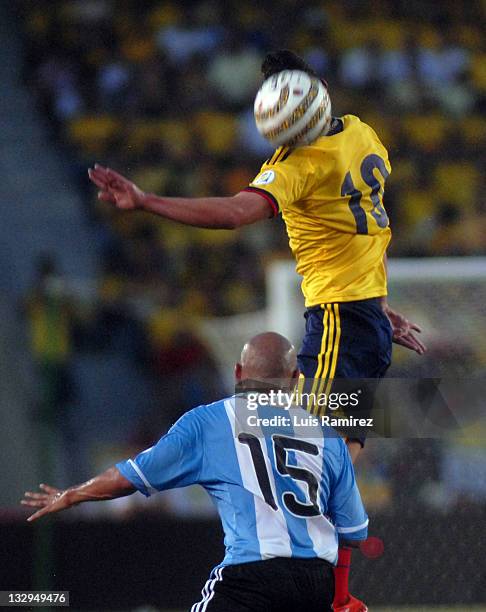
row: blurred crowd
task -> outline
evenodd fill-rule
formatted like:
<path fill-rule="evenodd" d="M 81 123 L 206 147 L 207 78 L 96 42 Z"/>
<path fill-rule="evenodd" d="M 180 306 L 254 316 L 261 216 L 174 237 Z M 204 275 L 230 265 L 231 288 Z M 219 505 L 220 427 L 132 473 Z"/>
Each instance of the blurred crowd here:
<path fill-rule="evenodd" d="M 253 98 L 261 82 L 260 65 L 266 51 L 287 47 L 302 55 L 329 83 L 334 115 L 355 114 L 371 124 L 388 148 L 393 169 L 384 199 L 394 230 L 390 256 L 486 255 L 486 186 L 481 175 L 486 139 L 486 45 L 481 25 L 486 11 L 484 2 L 400 0 L 319 0 L 246 3 L 235 0 L 145 0 L 52 0 L 48 3 L 23 0 L 17 3 L 25 49 L 23 81 L 30 88 L 54 140 L 62 149 L 85 205 L 85 218 L 101 254 L 101 280 L 95 310 L 52 305 L 42 288 L 53 269 L 46 261 L 28 305 L 34 347 L 48 383 L 54 370 L 67 377 L 66 317 L 71 317 L 74 350 L 126 351 L 152 375 L 159 396 L 170 394 L 168 422 L 184 409 L 218 393 L 212 356 L 197 334 L 199 316 L 222 316 L 255 311 L 265 307 L 264 269 L 270 259 L 290 256 L 282 222 L 276 219 L 237 232 L 190 229 L 141 214 L 123 214 L 98 201 L 86 174 L 87 167 L 97 161 L 121 171 L 147 191 L 170 196 L 232 195 L 246 186 L 272 151 L 253 126 Z M 376 460 L 376 479 L 368 484 L 373 496 L 394 497 L 388 474 L 379 477 L 381 461 Z M 60 328 L 58 362 L 43 357 L 52 347 L 42 335 L 48 325 Z M 151 439 L 153 428 L 132 442 L 137 448 Z M 47 384 L 47 394 L 57 390 Z"/>
<path fill-rule="evenodd" d="M 262 306 L 263 266 L 266 259 L 288 253 L 285 231 L 274 231 L 278 220 L 244 232 L 207 232 L 180 227 L 143 216 L 124 216 L 96 204 L 85 174 L 87 165 L 99 160 L 126 173 L 146 190 L 162 194 L 194 196 L 232 194 L 246 186 L 270 151 L 253 126 L 252 101 L 261 80 L 259 66 L 266 51 L 285 46 L 302 54 L 329 83 L 335 114 L 354 113 L 371 123 L 389 149 L 393 170 L 385 198 L 394 233 L 391 256 L 480 254 L 486 252 L 485 192 L 480 172 L 486 138 L 486 48 L 480 24 L 485 12 L 482 3 L 395 1 L 294 1 L 247 3 L 204 0 L 180 2 L 162 1 L 59 0 L 41 4 L 26 0 L 22 4 L 26 49 L 24 78 L 50 122 L 55 137 L 67 148 L 85 196 L 87 218 L 97 227 L 104 244 L 105 275 L 148 285 L 153 281 L 183 309 L 220 315 L 257 309 Z"/>

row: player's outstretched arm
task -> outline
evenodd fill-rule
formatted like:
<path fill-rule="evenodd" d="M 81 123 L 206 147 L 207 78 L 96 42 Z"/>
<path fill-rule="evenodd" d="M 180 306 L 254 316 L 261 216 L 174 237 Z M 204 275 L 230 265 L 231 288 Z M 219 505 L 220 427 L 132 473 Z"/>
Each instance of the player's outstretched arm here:
<path fill-rule="evenodd" d="M 231 197 L 183 198 L 160 197 L 156 195 L 145 193 L 132 182 L 113 170 L 96 164 L 94 168 L 90 168 L 88 172 L 90 179 L 99 189 L 98 198 L 103 201 L 111 202 L 118 208 L 124 210 L 143 210 L 188 225 L 199 227 L 217 229 L 233 229 L 269 218 L 273 214 L 269 204 L 265 198 L 255 192 L 241 192 Z"/>
<path fill-rule="evenodd" d="M 112 467 L 101 474 L 79 485 L 63 490 L 44 484 L 38 485 L 42 492 L 25 492 L 24 497 L 21 501 L 22 505 L 39 509 L 26 520 L 30 522 L 38 519 L 47 514 L 54 513 L 64 510 L 83 502 L 108 500 L 129 495 L 137 490 L 132 483 L 123 476 L 116 467 Z"/>

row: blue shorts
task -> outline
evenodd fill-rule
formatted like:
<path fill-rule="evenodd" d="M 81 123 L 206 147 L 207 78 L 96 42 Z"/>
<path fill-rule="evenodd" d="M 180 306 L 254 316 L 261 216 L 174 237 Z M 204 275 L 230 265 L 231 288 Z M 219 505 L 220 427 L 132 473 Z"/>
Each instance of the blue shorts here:
<path fill-rule="evenodd" d="M 392 329 L 389 321 L 382 309 L 379 297 L 352 302 L 330 303 L 308 308 L 304 315 L 306 320 L 306 331 L 298 358 L 299 368 L 305 380 L 304 390 L 308 392 L 313 388 L 315 392 L 323 393 L 350 392 L 355 387 L 366 391 L 360 400 L 359 414 L 355 411 L 353 415 L 359 417 L 369 415 L 373 406 L 374 380 L 383 378 L 390 365 L 392 353 Z M 315 414 L 323 414 L 322 406 L 309 404 L 308 409 Z M 363 443 L 362 436 L 355 436 Z"/>

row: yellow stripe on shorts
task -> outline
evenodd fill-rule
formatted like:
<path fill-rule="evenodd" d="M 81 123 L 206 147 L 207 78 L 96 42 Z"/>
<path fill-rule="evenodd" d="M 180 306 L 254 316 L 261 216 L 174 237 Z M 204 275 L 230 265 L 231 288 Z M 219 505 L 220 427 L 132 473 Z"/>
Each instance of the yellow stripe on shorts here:
<path fill-rule="evenodd" d="M 335 325 L 333 329 L 334 333 L 332 344 L 326 355 L 326 361 L 324 370 L 322 374 L 317 393 L 319 395 L 324 392 L 327 398 L 330 392 L 335 374 L 339 352 L 339 346 L 341 334 L 341 329 L 339 308 L 339 304 L 328 305 L 333 309 Z M 316 414 L 325 414 L 327 402 L 323 405 L 317 405 L 317 410 Z"/>
<path fill-rule="evenodd" d="M 333 313 L 329 306 L 321 303 L 321 307 L 324 311 L 323 318 L 323 330 L 320 351 L 317 359 L 318 363 L 317 368 L 314 374 L 312 386 L 307 404 L 307 410 L 312 414 L 317 413 L 317 406 L 313 399 L 317 392 L 318 383 L 322 373 L 323 367 L 323 363 L 328 347 L 329 329 L 333 329 L 334 326 Z"/>

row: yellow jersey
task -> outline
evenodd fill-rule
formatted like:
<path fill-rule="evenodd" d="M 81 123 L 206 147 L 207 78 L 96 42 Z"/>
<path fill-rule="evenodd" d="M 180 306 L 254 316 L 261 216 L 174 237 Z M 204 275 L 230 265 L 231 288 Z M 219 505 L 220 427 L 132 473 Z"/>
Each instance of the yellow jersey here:
<path fill-rule="evenodd" d="M 263 165 L 260 172 L 246 190 L 260 193 L 273 204 L 276 212 L 280 211 L 286 225 L 290 247 L 296 260 L 296 270 L 303 277 L 302 289 L 307 307 L 330 302 L 348 302 L 387 295 L 387 284 L 384 257 L 391 235 L 388 218 L 383 205 L 384 183 L 391 170 L 387 151 L 372 128 L 352 114 L 332 121 L 342 129 L 316 139 L 312 144 L 295 148 L 281 147 Z"/>

